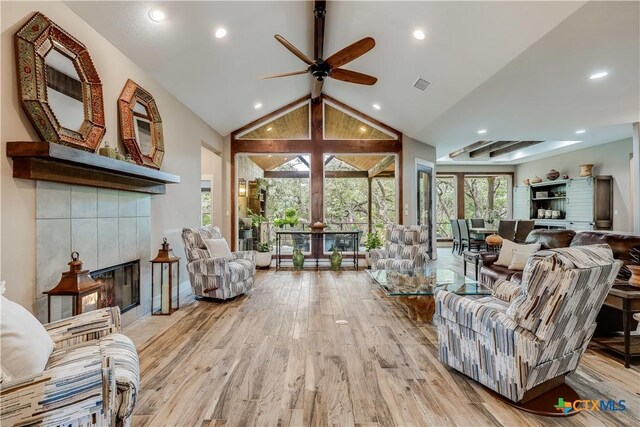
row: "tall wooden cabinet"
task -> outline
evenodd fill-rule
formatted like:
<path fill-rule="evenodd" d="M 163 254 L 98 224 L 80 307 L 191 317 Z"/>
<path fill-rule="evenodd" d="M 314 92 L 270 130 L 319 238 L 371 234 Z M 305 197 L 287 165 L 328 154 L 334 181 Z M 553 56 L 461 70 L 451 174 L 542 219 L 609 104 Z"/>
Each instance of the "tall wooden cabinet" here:
<path fill-rule="evenodd" d="M 513 208 L 514 219 L 536 219 L 536 228 L 559 228 L 572 229 L 576 231 L 593 230 L 611 230 L 613 225 L 613 176 L 598 175 L 565 180 L 547 181 L 526 186 L 518 186 L 514 187 Z M 556 219 L 538 218 L 538 209 L 560 211 L 560 217 Z"/>

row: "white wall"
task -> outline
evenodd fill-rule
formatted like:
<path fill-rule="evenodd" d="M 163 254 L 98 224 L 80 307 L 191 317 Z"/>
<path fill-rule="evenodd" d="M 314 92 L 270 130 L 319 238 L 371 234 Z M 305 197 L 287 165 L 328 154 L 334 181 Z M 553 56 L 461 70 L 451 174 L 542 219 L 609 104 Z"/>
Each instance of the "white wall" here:
<path fill-rule="evenodd" d="M 581 164 L 594 163 L 593 175 L 612 175 L 614 179 L 614 191 L 613 195 L 614 205 L 613 230 L 625 232 L 633 232 L 633 226 L 630 178 L 630 154 L 632 150 L 632 138 L 626 139 L 550 157 L 535 161 L 524 163 L 516 166 L 515 184 L 519 186 L 525 178 L 534 178 L 536 175 L 544 179 L 547 172 L 552 168 L 558 170 L 561 175 L 567 174 L 571 177 L 578 177 Z"/>
<path fill-rule="evenodd" d="M 438 164 L 438 173 L 456 172 L 473 173 L 482 173 L 515 172 L 515 166 L 511 165 L 442 165 Z"/>
<path fill-rule="evenodd" d="M 403 203 L 401 214 L 403 215 L 404 224 L 409 225 L 417 224 L 417 187 L 417 177 L 416 160 L 421 160 L 435 164 L 436 158 L 436 148 L 404 135 L 403 136 L 402 159 Z M 435 222 L 435 212 L 433 216 Z"/>
<path fill-rule="evenodd" d="M 104 139 L 114 142 L 119 140 L 118 131 L 117 99 L 127 79 L 131 78 L 154 95 L 162 117 L 166 151 L 162 170 L 182 177 L 180 185 L 167 185 L 167 195 L 153 196 L 151 203 L 151 252 L 157 251 L 163 237 L 167 237 L 177 256 L 183 256 L 181 278 L 187 280 L 180 233 L 183 226 L 196 226 L 200 224 L 200 149 L 202 144 L 223 152 L 223 138 L 168 92 L 151 77 L 63 4 L 59 2 L 1 2 L 1 92 L 2 96 L 0 161 L 1 185 L 1 274 L 7 285 L 6 296 L 31 310 L 34 308 L 35 297 L 36 227 L 35 181 L 12 179 L 11 161 L 5 154 L 7 141 L 36 141 L 40 139 L 19 104 L 14 59 L 14 33 L 37 11 L 42 12 L 86 45 L 102 81 L 107 132 Z"/>

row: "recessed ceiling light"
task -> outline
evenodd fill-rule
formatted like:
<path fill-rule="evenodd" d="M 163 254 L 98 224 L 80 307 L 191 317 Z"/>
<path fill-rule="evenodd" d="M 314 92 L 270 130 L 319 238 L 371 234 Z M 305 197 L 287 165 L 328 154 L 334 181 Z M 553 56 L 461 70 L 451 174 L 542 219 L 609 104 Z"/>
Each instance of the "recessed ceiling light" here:
<path fill-rule="evenodd" d="M 151 20 L 155 22 L 160 22 L 166 19 L 166 17 L 165 13 L 161 10 L 157 8 L 153 8 L 149 10 L 148 15 Z"/>
<path fill-rule="evenodd" d="M 425 39 L 425 33 L 421 30 L 415 30 L 413 33 L 414 38 L 421 40 Z"/>
<path fill-rule="evenodd" d="M 254 106 L 254 109 L 260 109 L 262 107 L 262 103 L 258 103 L 260 102 L 256 103 Z"/>
<path fill-rule="evenodd" d="M 583 134 L 587 131 L 583 129 L 579 129 L 581 130 L 578 130 L 574 133 L 579 134 Z"/>
<path fill-rule="evenodd" d="M 218 38 L 222 38 L 226 36 L 227 34 L 227 30 L 224 28 L 220 28 L 215 31 L 215 37 Z"/>
<path fill-rule="evenodd" d="M 589 77 L 591 80 L 598 79 L 605 77 L 608 75 L 608 72 L 604 71 L 600 72 L 598 72 L 593 74 Z"/>
<path fill-rule="evenodd" d="M 381 106 L 379 104 L 375 103 L 372 105 L 374 109 L 379 110 L 381 109 Z"/>
<path fill-rule="evenodd" d="M 269 127 L 265 130 L 269 132 L 270 131 L 274 128 L 271 127 Z"/>
<path fill-rule="evenodd" d="M 487 133 L 487 130 L 485 129 L 481 129 L 476 132 L 479 134 L 483 134 Z"/>
<path fill-rule="evenodd" d="M 366 128 L 364 127 L 360 127 L 360 132 L 366 132 Z"/>

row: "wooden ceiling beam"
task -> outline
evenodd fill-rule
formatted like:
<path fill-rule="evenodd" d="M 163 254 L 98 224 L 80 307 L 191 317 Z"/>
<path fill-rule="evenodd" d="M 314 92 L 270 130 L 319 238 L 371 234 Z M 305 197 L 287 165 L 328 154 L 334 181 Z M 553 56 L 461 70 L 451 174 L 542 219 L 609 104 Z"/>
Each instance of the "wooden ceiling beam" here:
<path fill-rule="evenodd" d="M 510 145 L 510 146 L 490 152 L 490 158 L 498 157 L 499 156 L 515 151 L 536 145 L 545 141 L 519 141 L 518 143 Z"/>
<path fill-rule="evenodd" d="M 478 141 L 469 145 L 466 146 L 458 150 L 451 152 L 449 155 L 450 158 L 454 158 L 465 153 L 469 152 L 474 150 L 485 146 L 494 142 L 495 141 L 488 140 L 490 141 Z"/>
<path fill-rule="evenodd" d="M 395 162 L 395 156 L 386 156 L 378 163 L 370 169 L 369 168 L 368 174 L 368 178 L 372 178 L 376 176 L 382 172 L 382 171 Z"/>
<path fill-rule="evenodd" d="M 311 172 L 307 171 L 264 171 L 264 178 L 283 178 L 292 179 L 309 178 Z M 367 171 L 325 171 L 324 175 L 326 179 L 327 178 L 367 178 L 368 175 Z"/>
<path fill-rule="evenodd" d="M 473 158 L 478 157 L 496 150 L 502 149 L 514 144 L 518 143 L 520 141 L 492 141 L 491 144 L 484 146 L 469 152 L 469 157 Z"/>

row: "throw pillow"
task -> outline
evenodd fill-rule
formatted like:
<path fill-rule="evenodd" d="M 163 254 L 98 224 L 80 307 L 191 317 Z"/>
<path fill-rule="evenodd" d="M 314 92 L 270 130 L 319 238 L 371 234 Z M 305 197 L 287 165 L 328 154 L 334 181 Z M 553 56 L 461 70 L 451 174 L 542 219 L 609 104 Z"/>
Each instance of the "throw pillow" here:
<path fill-rule="evenodd" d="M 18 304 L 0 296 L 0 354 L 2 378 L 3 382 L 43 372 L 54 348 L 54 343 L 42 324 L 27 310 Z"/>
<path fill-rule="evenodd" d="M 498 259 L 495 263 L 497 265 L 508 267 L 511 263 L 513 256 L 513 252 L 516 250 L 520 252 L 527 253 L 530 255 L 540 250 L 540 244 L 537 243 L 533 244 L 517 244 L 504 238 Z"/>
<path fill-rule="evenodd" d="M 234 260 L 228 244 L 224 238 L 220 239 L 204 239 L 204 242 L 207 249 L 211 258 L 224 258 L 228 260 Z"/>
<path fill-rule="evenodd" d="M 532 253 L 517 251 L 519 250 L 514 250 L 511 262 L 508 268 L 511 270 L 518 270 L 522 271 L 525 267 L 528 260 Z"/>

